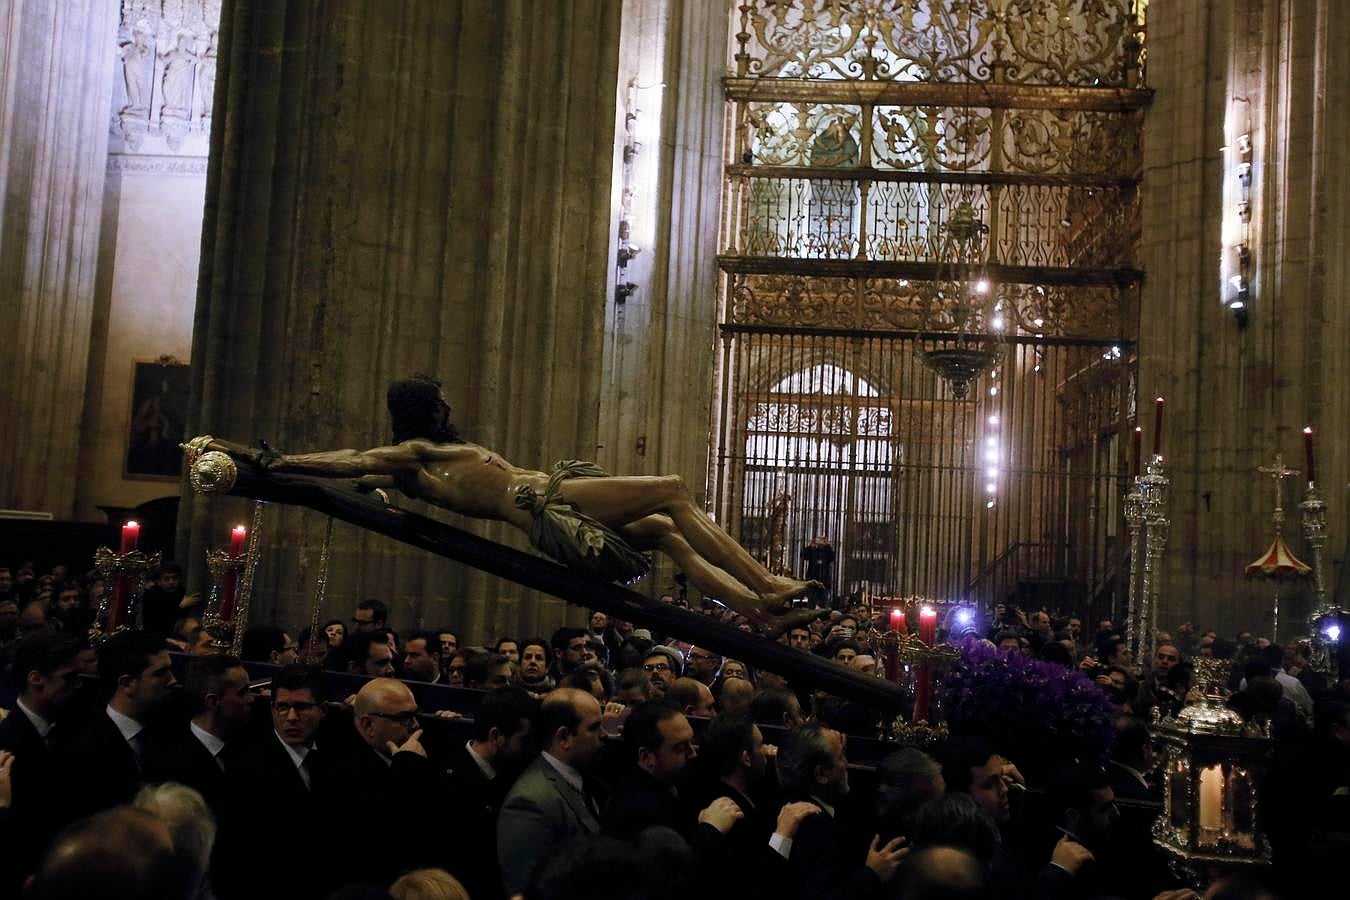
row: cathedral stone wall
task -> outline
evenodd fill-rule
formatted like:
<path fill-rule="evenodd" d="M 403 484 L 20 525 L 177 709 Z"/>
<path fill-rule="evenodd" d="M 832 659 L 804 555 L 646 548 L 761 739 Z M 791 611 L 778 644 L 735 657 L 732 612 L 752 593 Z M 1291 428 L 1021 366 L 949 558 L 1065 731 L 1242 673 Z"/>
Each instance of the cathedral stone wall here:
<path fill-rule="evenodd" d="M 1327 582 L 1333 590 L 1343 568 L 1350 459 L 1345 440 L 1350 412 L 1350 304 L 1346 303 L 1347 150 L 1339 101 L 1346 97 L 1344 45 L 1350 28 L 1350 8 L 1333 0 L 1211 0 L 1149 5 L 1148 80 L 1157 95 L 1146 120 L 1142 259 L 1147 276 L 1141 301 L 1140 397 L 1167 396 L 1165 451 L 1172 483 L 1171 528 L 1163 572 L 1161 624 L 1170 628 L 1186 620 L 1230 632 L 1240 627 L 1271 633 L 1275 585 L 1244 580 L 1242 569 L 1271 543 L 1274 494 L 1271 479 L 1255 471 L 1280 452 L 1289 467 L 1304 470 L 1301 430 L 1310 423 L 1317 432 L 1317 477 L 1328 511 Z M 1236 163 L 1243 134 L 1251 139 L 1250 293 L 1244 329 L 1224 302 L 1233 288 L 1223 260 L 1240 237 Z M 1312 597 L 1306 583 L 1282 588 L 1280 637 L 1301 634 Z M 1285 481 L 1286 540 L 1297 555 L 1312 563 L 1296 504 L 1303 498 L 1304 477 Z"/>

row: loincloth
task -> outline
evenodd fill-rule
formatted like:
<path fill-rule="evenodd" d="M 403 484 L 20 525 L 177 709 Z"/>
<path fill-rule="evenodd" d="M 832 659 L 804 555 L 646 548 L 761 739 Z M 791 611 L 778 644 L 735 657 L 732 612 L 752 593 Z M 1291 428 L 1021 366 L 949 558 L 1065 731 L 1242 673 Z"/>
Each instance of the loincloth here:
<path fill-rule="evenodd" d="M 610 581 L 629 583 L 646 575 L 652 566 L 649 556 L 633 548 L 611 528 L 579 511 L 559 498 L 563 480 L 584 477 L 607 477 L 608 473 L 591 462 L 576 460 L 563 460 L 556 463 L 543 494 L 528 486 L 518 487 L 514 500 L 515 506 L 530 512 L 532 519 L 528 534 L 531 545 L 541 552 L 571 567 Z"/>

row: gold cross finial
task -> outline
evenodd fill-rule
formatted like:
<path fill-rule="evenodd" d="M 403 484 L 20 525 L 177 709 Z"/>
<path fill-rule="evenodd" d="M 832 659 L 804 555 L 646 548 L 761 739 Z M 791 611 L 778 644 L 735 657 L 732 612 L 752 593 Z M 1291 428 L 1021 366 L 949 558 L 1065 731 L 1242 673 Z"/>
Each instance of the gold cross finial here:
<path fill-rule="evenodd" d="M 1258 472 L 1271 476 L 1279 481 L 1292 476 L 1299 474 L 1299 470 L 1290 469 L 1284 465 L 1283 458 L 1281 453 L 1276 453 L 1273 466 L 1257 466 Z"/>
<path fill-rule="evenodd" d="M 1299 474 L 1298 470 L 1290 469 L 1284 465 L 1282 454 L 1276 452 L 1273 466 L 1257 466 L 1257 472 L 1269 476 L 1273 479 L 1275 491 L 1275 508 L 1273 518 L 1277 535 L 1280 534 L 1284 518 L 1282 502 L 1283 488 L 1283 479 Z"/>

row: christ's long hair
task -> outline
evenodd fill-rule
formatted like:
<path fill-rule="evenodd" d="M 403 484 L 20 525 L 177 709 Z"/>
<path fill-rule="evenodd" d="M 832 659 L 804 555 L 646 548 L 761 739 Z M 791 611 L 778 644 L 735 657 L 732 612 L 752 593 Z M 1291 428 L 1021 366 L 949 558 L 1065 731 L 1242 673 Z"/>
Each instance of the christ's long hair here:
<path fill-rule="evenodd" d="M 391 382 L 387 392 L 387 402 L 395 444 L 412 439 L 421 438 L 440 443 L 459 443 L 463 441 L 449 418 L 450 410 L 441 397 L 441 381 L 424 374 L 415 374 L 409 377 Z"/>

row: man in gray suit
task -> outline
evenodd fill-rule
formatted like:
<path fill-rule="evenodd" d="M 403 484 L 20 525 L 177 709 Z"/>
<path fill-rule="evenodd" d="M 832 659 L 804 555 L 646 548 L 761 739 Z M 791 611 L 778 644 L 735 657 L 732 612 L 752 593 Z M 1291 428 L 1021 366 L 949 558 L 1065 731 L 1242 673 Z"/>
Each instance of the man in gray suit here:
<path fill-rule="evenodd" d="M 599 833 L 600 825 L 594 800 L 586 796 L 582 773 L 598 759 L 602 748 L 601 707 L 593 695 L 573 688 L 556 689 L 543 697 L 536 729 L 543 743 L 543 752 L 519 777 L 504 800 L 497 826 L 498 858 L 507 897 L 523 892 L 535 864 L 565 839 Z"/>

